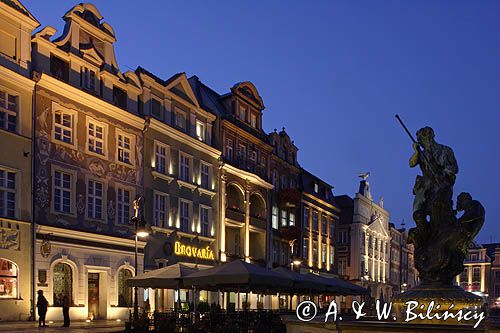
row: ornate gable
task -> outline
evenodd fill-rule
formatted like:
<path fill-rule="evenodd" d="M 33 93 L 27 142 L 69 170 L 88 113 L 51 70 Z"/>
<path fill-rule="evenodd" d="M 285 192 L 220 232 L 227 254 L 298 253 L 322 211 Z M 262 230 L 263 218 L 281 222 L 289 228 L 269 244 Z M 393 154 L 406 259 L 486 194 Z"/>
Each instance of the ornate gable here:
<path fill-rule="evenodd" d="M 197 108 L 200 108 L 198 101 L 188 81 L 185 73 L 181 73 L 181 74 L 167 84 L 166 89 L 172 93 L 188 102 L 193 105 Z"/>
<path fill-rule="evenodd" d="M 263 101 L 256 87 L 250 81 L 241 82 L 236 84 L 231 88 L 231 92 L 236 95 L 243 99 L 251 104 L 260 111 L 265 108 Z"/>

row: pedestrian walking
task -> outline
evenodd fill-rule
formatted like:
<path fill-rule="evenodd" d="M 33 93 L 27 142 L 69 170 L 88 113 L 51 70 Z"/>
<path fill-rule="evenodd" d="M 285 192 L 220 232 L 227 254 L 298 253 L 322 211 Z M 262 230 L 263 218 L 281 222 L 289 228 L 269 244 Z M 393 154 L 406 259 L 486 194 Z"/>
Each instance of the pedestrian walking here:
<path fill-rule="evenodd" d="M 48 302 L 46 298 L 44 297 L 43 292 L 42 290 L 38 290 L 38 297 L 36 306 L 37 306 L 39 318 L 39 327 L 46 327 L 45 320 L 48 306 Z"/>

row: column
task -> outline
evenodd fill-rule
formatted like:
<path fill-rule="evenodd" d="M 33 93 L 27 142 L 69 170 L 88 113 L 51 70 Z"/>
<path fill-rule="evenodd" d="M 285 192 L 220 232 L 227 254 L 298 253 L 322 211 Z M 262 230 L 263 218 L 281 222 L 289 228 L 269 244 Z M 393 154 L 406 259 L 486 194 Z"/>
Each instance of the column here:
<path fill-rule="evenodd" d="M 376 281 L 375 270 L 375 261 L 376 263 L 375 254 L 375 244 L 376 240 L 375 235 L 373 235 L 372 240 L 372 265 L 371 274 L 371 279 L 374 281 Z"/>
<path fill-rule="evenodd" d="M 377 240 L 377 261 L 377 281 L 380 282 L 381 280 L 381 259 L 382 261 L 381 254 L 381 250 L 382 242 L 381 240 Z"/>
<path fill-rule="evenodd" d="M 310 267 L 314 266 L 313 265 L 313 234 L 312 229 L 313 225 L 312 220 L 313 209 L 310 207 L 308 207 L 309 213 L 308 220 L 309 218 L 309 245 L 308 250 L 309 248 L 308 262 Z"/>
<path fill-rule="evenodd" d="M 227 177 L 224 173 L 224 170 L 220 169 L 220 181 L 219 190 L 220 202 L 221 202 L 219 211 L 220 221 L 220 258 L 221 262 L 225 262 L 227 260 L 226 255 L 225 240 L 225 224 L 226 202 L 226 187 Z"/>
<path fill-rule="evenodd" d="M 330 253 L 330 243 L 332 235 L 330 234 L 331 228 L 331 224 L 334 224 L 333 219 L 329 218 L 328 217 L 327 224 L 327 261 L 326 259 L 327 270 L 330 271 L 331 269 L 330 265 L 332 253 Z"/>
<path fill-rule="evenodd" d="M 244 232 L 245 234 L 244 247 L 244 252 L 245 260 L 246 262 L 250 262 L 250 233 L 249 229 L 250 223 L 250 188 L 248 184 L 245 187 L 245 202 L 244 200 L 245 208 L 245 223 L 244 228 L 245 228 Z"/>
<path fill-rule="evenodd" d="M 383 243 L 383 248 L 382 255 L 383 253 L 382 260 L 382 282 L 385 283 L 386 279 L 386 253 L 385 248 L 386 250 L 387 243 L 385 240 Z"/>
<path fill-rule="evenodd" d="M 480 291 L 483 292 L 485 292 L 485 277 L 486 279 L 485 272 L 485 267 L 486 269 L 485 265 L 481 265 L 481 280 L 480 289 L 481 287 Z"/>
<path fill-rule="evenodd" d="M 318 238 L 317 242 L 318 246 L 317 252 L 318 250 L 318 262 L 317 264 L 319 269 L 323 268 L 322 267 L 322 240 L 323 236 L 322 231 L 322 226 L 323 220 L 322 222 L 323 216 L 321 215 L 323 215 L 322 211 L 319 210 L 318 213 L 318 231 L 317 229 L 318 234 Z"/>

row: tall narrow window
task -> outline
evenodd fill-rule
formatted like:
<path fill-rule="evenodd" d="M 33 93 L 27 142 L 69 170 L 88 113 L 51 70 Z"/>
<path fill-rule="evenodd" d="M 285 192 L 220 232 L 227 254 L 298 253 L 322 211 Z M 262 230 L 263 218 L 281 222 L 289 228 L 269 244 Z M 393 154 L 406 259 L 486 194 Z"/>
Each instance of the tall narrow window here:
<path fill-rule="evenodd" d="M 179 128 L 185 130 L 186 128 L 186 113 L 177 108 L 175 108 L 175 125 Z"/>
<path fill-rule="evenodd" d="M 56 110 L 54 114 L 54 139 L 70 144 L 74 144 L 74 114 L 60 110 Z"/>
<path fill-rule="evenodd" d="M 233 159 L 233 140 L 231 139 L 227 139 L 226 142 L 226 156 L 227 160 L 232 161 Z"/>
<path fill-rule="evenodd" d="M 189 232 L 190 228 L 189 229 L 190 217 L 189 206 L 190 206 L 189 202 L 181 201 L 180 204 L 180 230 L 184 232 Z"/>
<path fill-rule="evenodd" d="M 167 197 L 165 194 L 155 193 L 154 204 L 154 224 L 159 227 L 163 227 L 163 228 L 167 226 Z"/>
<path fill-rule="evenodd" d="M 87 68 L 83 68 L 82 71 L 82 86 L 87 89 L 93 91 L 95 91 L 96 85 L 96 75 L 95 71 L 92 70 Z"/>
<path fill-rule="evenodd" d="M 321 246 L 322 246 L 321 249 L 321 260 L 323 264 L 325 264 L 327 260 L 326 255 L 327 257 L 327 248 L 325 243 L 322 243 Z"/>
<path fill-rule="evenodd" d="M 209 165 L 202 162 L 200 162 L 201 186 L 201 187 L 205 189 L 209 189 L 210 183 L 210 167 Z"/>
<path fill-rule="evenodd" d="M 304 208 L 303 225 L 304 229 L 309 229 L 309 208 L 305 207 Z"/>
<path fill-rule="evenodd" d="M 326 235 L 327 233 L 327 228 L 328 222 L 327 224 L 327 219 L 326 215 L 323 214 L 322 216 L 321 225 L 321 231 L 323 235 Z"/>
<path fill-rule="evenodd" d="M 151 115 L 156 118 L 162 120 L 163 120 L 162 104 L 158 99 L 154 98 L 152 98 L 151 101 Z"/>
<path fill-rule="evenodd" d="M 164 145 L 160 144 L 157 142 L 155 142 L 155 163 L 154 167 L 155 171 L 160 172 L 158 173 L 166 174 L 167 172 L 167 147 Z"/>
<path fill-rule="evenodd" d="M 289 226 L 295 226 L 295 213 L 291 211 L 289 213 Z"/>
<path fill-rule="evenodd" d="M 272 228 L 277 229 L 278 229 L 278 208 L 277 206 L 273 206 L 272 209 Z"/>
<path fill-rule="evenodd" d="M 180 156 L 180 178 L 181 180 L 186 182 L 190 182 L 190 174 L 191 176 L 190 169 L 190 160 L 191 160 L 189 156 L 182 154 Z"/>
<path fill-rule="evenodd" d="M 0 259 L 0 299 L 14 298 L 18 298 L 18 266 L 13 262 L 6 259 Z"/>
<path fill-rule="evenodd" d="M 202 122 L 198 120 L 196 122 L 196 135 L 199 140 L 205 142 L 206 136 L 205 124 Z"/>
<path fill-rule="evenodd" d="M 209 215 L 209 209 L 206 207 L 200 207 L 200 219 L 201 231 L 201 235 L 204 236 L 208 237 L 210 234 Z"/>
<path fill-rule="evenodd" d="M 287 224 L 287 211 L 285 210 L 281 210 L 281 226 L 286 226 Z"/>
<path fill-rule="evenodd" d="M 103 217 L 103 192 L 104 194 L 103 187 L 104 189 L 103 183 L 96 181 L 92 180 L 88 180 L 87 189 L 87 214 L 88 218 L 93 219 L 101 220 Z"/>
<path fill-rule="evenodd" d="M 253 128 L 257 128 L 257 115 L 253 113 L 250 116 L 250 124 Z"/>
<path fill-rule="evenodd" d="M 309 239 L 308 237 L 304 237 L 303 239 L 302 248 L 302 258 L 306 259 L 307 260 L 309 256 Z"/>
<path fill-rule="evenodd" d="M 332 245 L 330 245 L 329 262 L 331 266 L 334 264 L 334 246 Z"/>
<path fill-rule="evenodd" d="M 72 191 L 72 175 L 61 171 L 54 171 L 54 196 L 53 200 L 54 208 L 53 206 L 55 212 L 64 213 L 68 214 L 71 213 L 71 205 L 72 197 L 71 199 Z"/>
<path fill-rule="evenodd" d="M 117 106 L 121 108 L 126 109 L 127 107 L 127 92 L 119 87 L 113 86 L 113 103 Z"/>
<path fill-rule="evenodd" d="M 17 124 L 18 104 L 19 99 L 18 96 L 12 95 L 0 90 L 0 128 L 8 131 L 15 132 L 17 128 Z"/>
<path fill-rule="evenodd" d="M 318 213 L 317 211 L 313 211 L 313 231 L 318 232 L 319 232 L 318 227 Z"/>
<path fill-rule="evenodd" d="M 118 135 L 118 160 L 123 163 L 130 164 L 132 164 L 132 139 L 130 136 L 120 133 Z"/>
<path fill-rule="evenodd" d="M 118 307 L 132 307 L 132 288 L 127 286 L 127 280 L 132 277 L 132 272 L 128 269 L 120 269 L 118 276 Z"/>
<path fill-rule="evenodd" d="M 239 112 L 238 116 L 240 120 L 245 121 L 246 121 L 246 111 L 245 107 L 241 106 L 240 105 Z"/>
<path fill-rule="evenodd" d="M 315 241 L 313 241 L 313 265 L 317 265 L 318 263 L 318 243 L 315 239 Z"/>
<path fill-rule="evenodd" d="M 117 191 L 117 201 L 116 199 L 117 207 L 117 222 L 120 224 L 128 224 L 130 221 L 131 198 L 131 194 L 130 191 L 122 188 L 118 188 Z"/>
<path fill-rule="evenodd" d="M 246 158 L 246 146 L 242 144 L 239 144 L 237 154 L 238 154 L 237 158 L 239 163 L 244 163 L 244 162 Z"/>
<path fill-rule="evenodd" d="M 88 125 L 88 151 L 98 154 L 103 155 L 105 154 L 104 148 L 105 144 L 104 139 L 105 141 L 105 130 L 104 125 L 91 120 L 89 120 Z"/>
<path fill-rule="evenodd" d="M 275 190 L 278 190 L 279 189 L 278 184 L 279 186 L 278 181 L 278 175 L 277 171 L 273 169 L 272 172 L 272 182 Z"/>
<path fill-rule="evenodd" d="M 5 170 L 0 169 L 0 217 L 4 217 L 15 218 L 16 216 L 16 173 Z"/>

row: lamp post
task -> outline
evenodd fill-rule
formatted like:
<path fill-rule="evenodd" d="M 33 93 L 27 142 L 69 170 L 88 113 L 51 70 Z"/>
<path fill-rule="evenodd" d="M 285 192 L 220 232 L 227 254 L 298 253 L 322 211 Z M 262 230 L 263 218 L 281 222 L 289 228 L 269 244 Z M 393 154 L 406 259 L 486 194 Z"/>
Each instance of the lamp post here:
<path fill-rule="evenodd" d="M 135 258 L 134 262 L 135 276 L 139 275 L 138 274 L 138 237 L 144 238 L 148 236 L 149 232 L 143 217 L 143 213 L 144 197 L 139 196 L 133 201 L 134 211 L 134 215 L 131 220 L 135 227 Z M 135 285 L 134 290 L 134 322 L 138 321 L 138 289 Z"/>

